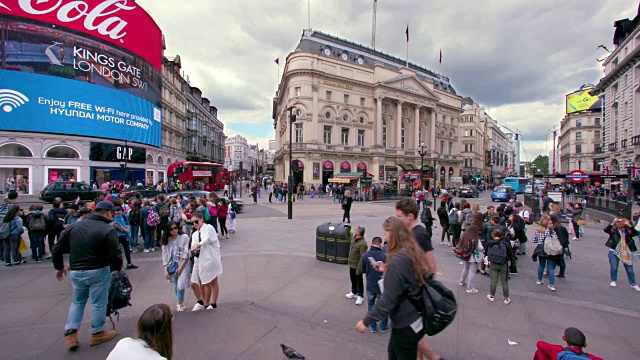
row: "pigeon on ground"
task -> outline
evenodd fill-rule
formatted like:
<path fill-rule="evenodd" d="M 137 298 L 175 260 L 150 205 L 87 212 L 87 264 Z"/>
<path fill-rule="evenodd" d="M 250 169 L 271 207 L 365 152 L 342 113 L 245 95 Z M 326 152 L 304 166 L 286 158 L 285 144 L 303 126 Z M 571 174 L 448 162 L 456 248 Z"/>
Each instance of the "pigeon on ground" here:
<path fill-rule="evenodd" d="M 288 358 L 286 359 L 295 360 L 305 360 L 305 357 L 299 353 L 294 349 L 283 344 L 280 344 L 281 347 L 284 355 Z"/>

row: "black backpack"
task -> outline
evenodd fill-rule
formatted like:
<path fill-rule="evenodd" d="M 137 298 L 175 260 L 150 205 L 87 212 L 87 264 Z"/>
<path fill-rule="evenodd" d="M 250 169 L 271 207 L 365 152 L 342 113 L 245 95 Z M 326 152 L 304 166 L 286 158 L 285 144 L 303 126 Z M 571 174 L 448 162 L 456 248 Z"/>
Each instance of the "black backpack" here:
<path fill-rule="evenodd" d="M 126 273 L 112 272 L 108 298 L 107 311 L 106 316 L 108 316 L 115 331 L 115 325 L 110 315 L 115 314 L 119 321 L 119 310 L 128 306 L 133 306 L 130 302 L 132 290 L 132 286 Z"/>
<path fill-rule="evenodd" d="M 507 264 L 508 261 L 506 245 L 505 245 L 504 241 L 501 241 L 497 244 L 493 244 L 489 247 L 487 255 L 489 262 L 493 264 L 500 265 Z"/>
<path fill-rule="evenodd" d="M 427 335 L 433 336 L 441 332 L 454 321 L 457 310 L 457 303 L 453 292 L 441 283 L 433 278 L 433 274 L 428 274 L 425 278 L 427 285 L 421 287 L 422 293 L 422 297 L 421 301 L 409 298 L 409 300 L 416 308 L 422 317 L 424 330 Z"/>

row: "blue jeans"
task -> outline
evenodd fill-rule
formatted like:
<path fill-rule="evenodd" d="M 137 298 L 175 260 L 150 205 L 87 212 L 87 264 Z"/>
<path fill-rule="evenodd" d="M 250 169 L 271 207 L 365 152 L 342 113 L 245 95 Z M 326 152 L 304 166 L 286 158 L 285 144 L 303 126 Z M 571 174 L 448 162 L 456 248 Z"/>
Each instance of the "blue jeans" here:
<path fill-rule="evenodd" d="M 611 281 L 617 281 L 617 277 L 619 264 L 620 260 L 612 251 L 608 251 L 608 256 L 610 267 L 610 271 Z M 628 265 L 623 263 L 629 282 L 631 286 L 636 285 L 635 275 L 634 272 L 633 265 Z"/>
<path fill-rule="evenodd" d="M 381 296 L 381 294 L 375 294 L 367 290 L 366 293 L 367 293 L 368 305 L 368 310 L 370 311 L 376 302 L 378 296 Z M 381 330 L 384 330 L 388 329 L 388 317 L 384 317 L 380 322 L 380 326 Z M 372 330 L 376 330 L 376 323 L 377 322 L 374 321 L 370 322 L 370 327 Z"/>
<path fill-rule="evenodd" d="M 178 289 L 178 276 L 175 274 L 171 275 L 170 274 L 170 279 L 174 287 L 175 297 L 176 295 L 176 301 L 179 303 L 184 303 L 184 299 L 185 289 L 179 290 Z"/>
<path fill-rule="evenodd" d="M 32 235 L 30 241 L 31 239 L 31 245 L 32 257 L 34 261 L 43 259 L 44 255 L 44 251 L 45 245 L 44 246 L 45 235 Z"/>
<path fill-rule="evenodd" d="M 538 281 L 542 281 L 543 273 L 546 266 L 549 279 L 550 285 L 555 285 L 555 271 L 556 263 L 553 259 L 545 257 L 538 257 L 539 264 L 538 271 Z"/>
<path fill-rule="evenodd" d="M 91 333 L 95 334 L 104 330 L 105 321 L 110 283 L 111 276 L 109 267 L 99 268 L 101 269 L 87 270 L 73 270 L 68 273 L 73 286 L 72 303 L 70 306 L 65 330 L 78 330 L 81 324 L 86 303 L 89 297 L 91 298 L 91 304 L 92 308 L 91 315 Z"/>
<path fill-rule="evenodd" d="M 145 224 L 143 227 L 144 231 L 144 248 L 148 250 L 154 248 L 155 244 L 155 227 L 151 227 Z"/>
<path fill-rule="evenodd" d="M 132 250 L 137 248 L 138 244 L 138 239 L 140 230 L 140 226 L 138 225 L 131 225 L 131 230 L 130 247 Z"/>

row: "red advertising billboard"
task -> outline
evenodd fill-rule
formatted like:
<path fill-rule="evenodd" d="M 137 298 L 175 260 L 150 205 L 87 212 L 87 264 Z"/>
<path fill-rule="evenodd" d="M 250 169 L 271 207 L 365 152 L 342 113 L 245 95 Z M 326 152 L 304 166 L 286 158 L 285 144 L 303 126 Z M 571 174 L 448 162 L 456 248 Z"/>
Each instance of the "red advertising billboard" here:
<path fill-rule="evenodd" d="M 75 30 L 117 45 L 138 55 L 147 61 L 158 70 L 162 71 L 162 34 L 160 28 L 144 9 L 132 0 L 54 0 L 50 1 L 36 0 L 0 0 L 0 14 L 21 18 L 27 18 Z"/>

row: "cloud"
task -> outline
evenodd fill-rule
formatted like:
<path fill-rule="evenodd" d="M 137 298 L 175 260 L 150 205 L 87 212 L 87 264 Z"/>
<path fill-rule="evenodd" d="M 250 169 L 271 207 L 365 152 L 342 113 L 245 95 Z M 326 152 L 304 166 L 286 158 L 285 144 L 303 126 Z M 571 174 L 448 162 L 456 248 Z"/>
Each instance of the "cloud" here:
<path fill-rule="evenodd" d="M 614 20 L 636 16 L 637 4 L 624 0 L 585 0 L 551 1 L 499 0 L 487 1 L 463 0 L 454 2 L 443 0 L 426 1 L 420 0 L 378 1 L 376 49 L 401 57 L 405 56 L 405 26 L 410 25 L 410 61 L 448 76 L 459 95 L 472 97 L 490 110 L 491 115 L 499 121 L 521 129 L 524 135 L 524 143 L 531 158 L 542 152 L 547 130 L 560 122 L 563 115 L 564 95 L 575 90 L 585 83 L 597 83 L 603 72 L 596 59 L 606 55 L 596 47 L 601 44 L 611 47 Z M 307 27 L 307 2 L 300 0 L 263 1 L 253 0 L 226 1 L 192 0 L 182 2 L 150 0 L 137 0 L 157 22 L 165 34 L 168 56 L 181 55 L 184 70 L 192 81 L 219 110 L 221 120 L 231 129 L 235 123 L 258 124 L 255 131 L 248 127 L 243 135 L 257 140 L 274 136 L 264 134 L 264 126 L 271 123 L 272 99 L 277 88 L 277 66 L 273 61 L 279 57 L 282 65 L 287 55 L 295 49 L 303 29 Z M 372 0 L 312 0 L 311 5 L 311 25 L 315 29 L 365 45 L 371 44 Z M 440 48 L 443 54 L 443 64 L 437 63 Z"/>

